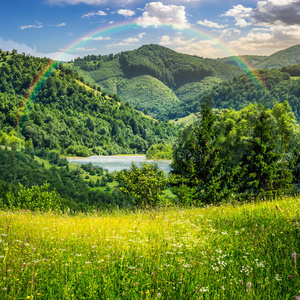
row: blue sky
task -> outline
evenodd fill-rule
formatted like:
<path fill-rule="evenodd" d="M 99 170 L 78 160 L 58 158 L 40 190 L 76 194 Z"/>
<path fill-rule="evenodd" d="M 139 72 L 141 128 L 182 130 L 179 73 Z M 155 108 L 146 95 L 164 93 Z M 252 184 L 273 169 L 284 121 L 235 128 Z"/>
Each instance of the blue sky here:
<path fill-rule="evenodd" d="M 5 50 L 17 49 L 19 53 L 24 52 L 28 54 L 68 60 L 77 57 L 92 54 L 106 54 L 135 49 L 144 44 L 155 43 L 185 53 L 212 58 L 228 56 L 235 54 L 249 54 L 268 55 L 277 51 L 300 43 L 300 0 L 267 0 L 263 1 L 249 0 L 169 0 L 165 1 L 119 0 L 13 0 L 1 2 L 0 21 L 0 49 Z M 98 31 L 107 26 L 113 26 L 127 22 L 137 24 L 128 28 L 123 28 L 90 38 L 88 33 Z M 81 36 L 86 38 L 69 50 L 68 45 L 80 40 Z"/>

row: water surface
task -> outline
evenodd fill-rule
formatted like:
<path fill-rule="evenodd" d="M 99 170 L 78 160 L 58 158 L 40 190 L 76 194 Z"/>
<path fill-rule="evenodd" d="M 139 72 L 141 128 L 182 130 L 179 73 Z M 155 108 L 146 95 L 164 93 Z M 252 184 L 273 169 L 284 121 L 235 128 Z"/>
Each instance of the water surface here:
<path fill-rule="evenodd" d="M 82 164 L 86 164 L 90 163 L 94 166 L 102 167 L 103 169 L 107 169 L 109 172 L 118 171 L 125 169 L 130 169 L 132 162 L 134 162 L 139 168 L 141 165 L 141 163 L 157 164 L 159 168 L 165 172 L 166 174 L 170 172 L 172 168 L 170 167 L 171 161 L 160 161 L 146 160 L 146 156 L 142 155 L 130 155 L 126 156 L 93 156 L 86 158 L 68 158 L 68 161 L 72 163 Z"/>

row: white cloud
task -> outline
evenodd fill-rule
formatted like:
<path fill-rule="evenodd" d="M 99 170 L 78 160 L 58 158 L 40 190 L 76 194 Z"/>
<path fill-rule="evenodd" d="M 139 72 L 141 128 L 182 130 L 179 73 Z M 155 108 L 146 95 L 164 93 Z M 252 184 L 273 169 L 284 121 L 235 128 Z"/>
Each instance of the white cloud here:
<path fill-rule="evenodd" d="M 220 35 L 220 37 L 231 36 L 234 34 L 236 34 L 240 35 L 241 33 L 241 31 L 235 28 L 230 28 L 226 29 L 219 31 Z"/>
<path fill-rule="evenodd" d="M 159 44 L 165 46 L 170 46 L 181 45 L 181 46 L 192 43 L 197 39 L 195 38 L 193 38 L 189 40 L 184 40 L 184 38 L 182 37 L 176 37 L 172 39 L 170 36 L 166 35 L 165 35 L 160 38 Z"/>
<path fill-rule="evenodd" d="M 179 52 L 188 54 L 193 55 L 202 56 L 200 57 L 216 58 L 224 56 L 224 52 L 217 48 L 218 42 L 213 40 L 207 40 L 203 41 L 197 41 L 189 43 L 186 44 L 175 48 L 174 50 L 178 51 Z"/>
<path fill-rule="evenodd" d="M 36 21 L 34 25 L 24 25 L 20 26 L 20 28 L 21 30 L 34 28 L 38 29 L 43 28 L 43 26 L 40 22 Z"/>
<path fill-rule="evenodd" d="M 164 25 L 171 26 L 175 29 L 185 29 L 191 27 L 186 17 L 185 6 L 168 5 L 164 5 L 160 2 L 151 2 L 146 4 L 145 9 L 141 17 L 137 18 L 137 24 L 144 27 L 153 26 L 157 27 Z"/>
<path fill-rule="evenodd" d="M 230 42 L 229 45 L 237 51 L 247 53 L 251 51 L 255 54 L 269 54 L 289 47 L 295 45 L 295 41 L 299 40 L 300 32 L 300 25 L 296 25 L 286 26 L 286 24 L 277 22 L 276 26 L 271 27 L 269 31 L 263 30 L 259 31 L 255 29 L 249 32 L 246 36 Z"/>
<path fill-rule="evenodd" d="M 179 52 L 194 55 L 205 57 L 215 58 L 224 56 L 224 54 L 221 50 L 216 47 L 219 43 L 217 40 L 211 40 L 199 41 L 195 38 L 190 39 L 186 40 L 182 37 L 178 37 L 172 38 L 167 35 L 165 35 L 160 38 L 159 44 L 165 46 L 169 47 Z"/>
<path fill-rule="evenodd" d="M 111 40 L 111 37 L 107 36 L 109 37 L 98 36 L 100 37 L 87 37 L 82 40 L 89 41 L 106 41 Z"/>
<path fill-rule="evenodd" d="M 33 48 L 24 43 L 20 43 L 10 40 L 5 40 L 4 38 L 0 37 L 0 48 L 5 51 L 10 51 L 10 52 L 14 49 L 16 49 L 18 53 L 23 53 L 31 55 L 37 57 L 42 57 L 40 58 L 47 57 L 56 60 L 69 61 L 78 57 L 71 54 L 68 54 L 61 51 L 57 52 L 47 53 L 42 53 L 37 50 L 36 47 Z"/>
<path fill-rule="evenodd" d="M 62 23 L 54 25 L 50 25 L 50 26 L 55 27 L 62 27 L 66 26 L 66 23 L 62 22 Z"/>
<path fill-rule="evenodd" d="M 205 19 L 204 21 L 199 20 L 197 23 L 197 24 L 208 27 L 213 28 L 222 29 L 220 28 L 224 28 L 228 25 L 221 25 L 217 23 L 210 21 L 209 21 Z"/>
<path fill-rule="evenodd" d="M 236 25 L 241 27 L 245 27 L 249 25 L 251 25 L 245 20 L 247 19 L 251 16 L 251 12 L 254 10 L 252 8 L 248 8 L 243 6 L 244 5 L 237 5 L 235 6 L 224 14 L 222 16 L 230 17 L 234 17 L 236 22 Z"/>
<path fill-rule="evenodd" d="M 82 15 L 82 18 L 89 18 L 93 16 L 106 16 L 107 14 L 103 11 L 99 10 L 98 12 L 90 12 L 86 14 Z"/>
<path fill-rule="evenodd" d="M 138 33 L 138 38 L 141 39 L 147 34 L 144 32 L 139 34 Z"/>
<path fill-rule="evenodd" d="M 131 10 L 125 9 L 121 9 L 117 10 L 117 13 L 126 17 L 130 17 L 136 14 L 135 13 L 135 12 Z"/>
<path fill-rule="evenodd" d="M 125 39 L 121 42 L 117 43 L 113 43 L 109 45 L 106 46 L 108 47 L 112 47 L 123 46 L 127 46 L 135 44 L 139 42 L 141 40 L 138 38 L 128 38 L 126 39 Z"/>
<path fill-rule="evenodd" d="M 118 43 L 113 43 L 109 45 L 107 45 L 107 47 L 124 46 L 128 46 L 136 44 L 141 41 L 139 40 L 142 39 L 146 33 L 144 32 L 139 34 L 138 33 L 137 37 L 133 37 L 127 38 L 122 41 Z"/>
<path fill-rule="evenodd" d="M 95 51 L 98 49 L 96 48 L 91 48 L 79 47 L 81 48 L 77 48 L 71 51 L 78 52 L 76 51 L 81 52 L 88 52 Z"/>

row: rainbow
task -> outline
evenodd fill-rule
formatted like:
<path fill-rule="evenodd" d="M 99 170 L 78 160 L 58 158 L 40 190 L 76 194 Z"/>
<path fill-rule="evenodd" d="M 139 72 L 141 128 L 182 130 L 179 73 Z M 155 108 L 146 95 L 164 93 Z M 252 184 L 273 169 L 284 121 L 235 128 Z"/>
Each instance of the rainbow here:
<path fill-rule="evenodd" d="M 16 124 L 16 128 L 20 129 L 25 121 L 25 117 L 30 109 L 33 102 L 38 93 L 51 74 L 57 67 L 65 54 L 72 52 L 89 41 L 97 37 L 117 33 L 124 31 L 142 28 L 135 20 L 127 20 L 122 22 L 116 23 L 99 28 L 89 32 L 81 36 L 65 47 L 64 52 L 56 57 L 55 60 L 50 60 L 38 74 L 31 83 L 27 93 L 24 95 L 24 99 L 20 107 Z M 216 45 L 229 56 L 232 56 L 235 61 L 239 64 L 250 77 L 256 85 L 260 88 L 266 89 L 264 81 L 258 72 L 252 69 L 254 68 L 244 56 L 238 56 L 227 46 L 225 42 L 221 42 L 219 38 L 196 27 L 192 27 L 192 28 L 180 30 L 191 35 L 199 37 L 206 40 L 213 40 L 217 41 Z M 169 25 L 163 25 L 164 28 L 173 28 Z"/>

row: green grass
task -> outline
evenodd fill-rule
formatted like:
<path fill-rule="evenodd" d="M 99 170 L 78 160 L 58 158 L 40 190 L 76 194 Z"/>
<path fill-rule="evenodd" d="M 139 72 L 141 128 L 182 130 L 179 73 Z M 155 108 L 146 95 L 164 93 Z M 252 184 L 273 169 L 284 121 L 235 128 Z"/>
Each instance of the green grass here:
<path fill-rule="evenodd" d="M 170 120 L 170 123 L 181 124 L 181 123 L 185 124 L 189 124 L 195 121 L 197 118 L 195 114 L 191 114 L 185 117 L 181 118 L 180 117 L 177 121 L 173 120 Z"/>
<path fill-rule="evenodd" d="M 300 76 L 291 76 L 290 78 L 293 80 L 299 80 L 300 78 Z"/>
<path fill-rule="evenodd" d="M 45 214 L 26 212 L 12 212 L 0 211 L 0 299 L 191 299 L 294 299 L 299 295 L 300 287 L 298 262 L 294 263 L 291 253 L 299 253 L 300 241 L 300 201 L 296 198 L 286 198 L 279 201 L 254 203 L 236 206 L 224 205 L 219 207 L 209 206 L 205 208 L 181 209 L 174 209 L 129 213 L 121 212 L 72 216 L 51 213 Z M 251 283 L 250 292 L 246 289 Z"/>

